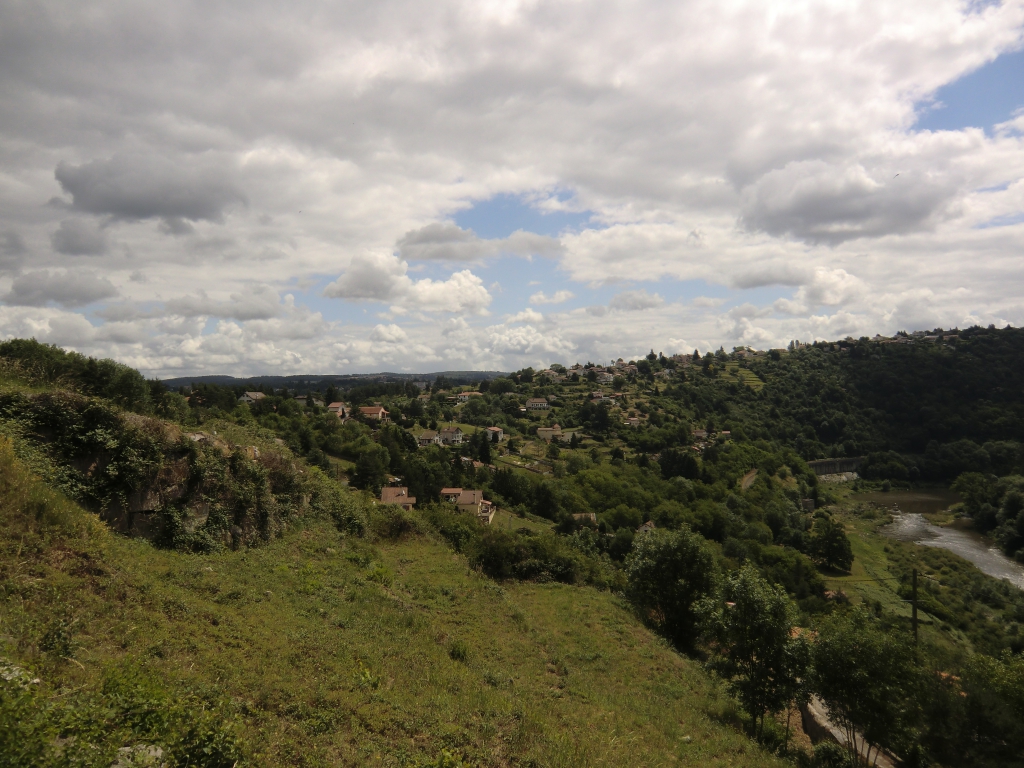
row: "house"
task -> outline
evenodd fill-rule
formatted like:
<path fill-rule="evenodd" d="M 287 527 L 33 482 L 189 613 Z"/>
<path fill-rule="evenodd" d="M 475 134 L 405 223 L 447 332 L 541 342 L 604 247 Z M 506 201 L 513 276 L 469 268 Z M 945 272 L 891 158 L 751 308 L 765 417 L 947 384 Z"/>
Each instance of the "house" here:
<path fill-rule="evenodd" d="M 574 519 L 579 521 L 591 523 L 596 526 L 598 522 L 597 520 L 596 513 L 592 512 L 588 512 L 586 513 L 574 513 L 573 516 Z"/>
<path fill-rule="evenodd" d="M 591 399 L 599 401 L 605 399 L 604 393 L 601 391 L 592 391 L 591 394 Z"/>
<path fill-rule="evenodd" d="M 529 398 L 526 403 L 526 408 L 529 410 L 545 410 L 551 406 L 546 398 L 540 397 L 542 398 Z"/>
<path fill-rule="evenodd" d="M 364 406 L 359 408 L 359 414 L 365 418 L 384 422 L 390 421 L 389 414 L 382 406 L 376 405 L 374 406 Z"/>
<path fill-rule="evenodd" d="M 475 397 L 482 397 L 482 393 L 473 391 L 459 392 L 456 397 L 459 404 L 463 404 L 467 403 L 471 399 Z"/>
<path fill-rule="evenodd" d="M 442 443 L 442 439 L 436 430 L 425 430 L 418 436 L 417 440 L 420 447 L 427 447 L 431 445 L 439 445 Z"/>
<path fill-rule="evenodd" d="M 494 426 L 486 428 L 489 440 L 493 442 L 502 442 L 504 439 L 503 429 L 499 427 Z"/>
<path fill-rule="evenodd" d="M 407 511 L 411 510 L 416 502 L 416 498 L 408 495 L 408 488 L 400 486 L 390 486 L 382 488 L 380 502 L 384 504 L 397 504 Z"/>
<path fill-rule="evenodd" d="M 440 433 L 441 441 L 447 445 L 460 445 L 463 441 L 464 434 L 459 427 L 450 426 L 442 429 Z"/>
<path fill-rule="evenodd" d="M 559 424 L 556 423 L 550 427 L 539 427 L 537 430 L 537 436 L 547 442 L 556 441 L 560 441 L 562 437 L 562 430 Z"/>
<path fill-rule="evenodd" d="M 640 534 L 652 531 L 655 529 L 655 525 L 653 521 L 649 521 L 642 524 L 637 530 L 637 534 Z"/>
<path fill-rule="evenodd" d="M 702 440 L 706 439 L 708 434 L 706 430 L 694 429 L 692 432 L 693 438 L 697 440 Z"/>
<path fill-rule="evenodd" d="M 333 402 L 328 405 L 328 412 L 335 414 L 338 418 L 343 419 L 347 418 L 350 414 L 350 410 L 346 403 L 340 402 Z"/>
<path fill-rule="evenodd" d="M 459 511 L 476 515 L 483 523 L 490 524 L 496 511 L 491 502 L 484 499 L 481 490 L 459 489 L 461 492 L 455 499 L 455 503 Z"/>
<path fill-rule="evenodd" d="M 639 427 L 642 420 L 638 417 L 629 417 L 625 419 L 625 424 L 632 427 Z"/>
<path fill-rule="evenodd" d="M 246 391 L 239 397 L 238 402 L 245 404 L 253 404 L 266 397 L 265 393 L 254 391 Z"/>
<path fill-rule="evenodd" d="M 480 490 L 473 490 L 458 488 L 443 488 L 440 493 L 442 500 L 455 504 L 459 511 L 476 515 L 479 520 L 486 524 L 491 524 L 497 508 L 489 501 L 484 499 Z"/>
<path fill-rule="evenodd" d="M 671 375 L 671 371 L 665 369 L 656 372 L 653 374 L 655 379 L 668 380 Z"/>
<path fill-rule="evenodd" d="M 312 399 L 313 407 L 324 407 L 324 401 L 321 399 L 314 396 Z M 301 404 L 304 405 L 308 402 L 308 395 L 297 395 L 294 399 Z"/>
<path fill-rule="evenodd" d="M 452 503 L 456 503 L 463 490 L 463 488 L 447 487 L 441 489 L 440 496 L 442 500 Z"/>
<path fill-rule="evenodd" d="M 602 372 L 597 374 L 597 382 L 603 384 L 611 384 L 614 379 L 614 374 L 606 372 Z"/>

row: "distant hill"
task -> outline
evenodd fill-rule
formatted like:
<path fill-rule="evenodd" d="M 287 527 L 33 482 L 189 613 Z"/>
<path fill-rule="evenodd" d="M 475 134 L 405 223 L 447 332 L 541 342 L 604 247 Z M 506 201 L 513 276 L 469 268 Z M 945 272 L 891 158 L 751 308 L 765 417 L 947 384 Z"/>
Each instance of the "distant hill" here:
<path fill-rule="evenodd" d="M 329 385 L 345 388 L 366 383 L 421 381 L 433 382 L 439 376 L 458 384 L 489 380 L 509 375 L 506 371 L 444 371 L 428 373 L 402 373 L 384 372 L 368 374 L 302 374 L 287 376 L 266 375 L 246 377 L 236 377 L 225 375 L 187 376 L 163 379 L 162 383 L 172 389 L 195 384 L 213 384 L 230 387 L 248 385 L 257 386 L 261 385 L 305 392 L 325 389 Z"/>

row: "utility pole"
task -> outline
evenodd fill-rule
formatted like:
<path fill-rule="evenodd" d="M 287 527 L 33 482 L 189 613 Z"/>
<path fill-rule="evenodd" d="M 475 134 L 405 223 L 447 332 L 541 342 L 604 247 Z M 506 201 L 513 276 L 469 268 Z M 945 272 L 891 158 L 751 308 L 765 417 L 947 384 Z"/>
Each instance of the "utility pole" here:
<path fill-rule="evenodd" d="M 912 570 L 912 624 L 915 642 L 916 646 L 918 642 L 918 616 L 917 609 L 918 605 L 917 601 L 918 597 L 917 592 L 917 570 L 916 568 Z"/>

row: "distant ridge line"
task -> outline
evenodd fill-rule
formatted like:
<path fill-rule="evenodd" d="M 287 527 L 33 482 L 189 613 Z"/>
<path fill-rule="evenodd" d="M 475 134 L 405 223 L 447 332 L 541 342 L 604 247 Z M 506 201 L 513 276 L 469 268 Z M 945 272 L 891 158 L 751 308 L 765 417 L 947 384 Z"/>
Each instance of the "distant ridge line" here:
<path fill-rule="evenodd" d="M 458 383 L 467 383 L 484 379 L 489 380 L 511 374 L 500 371 L 443 371 L 427 373 L 408 373 L 386 372 L 363 374 L 299 374 L 283 376 L 279 375 L 263 375 L 244 377 L 217 374 L 194 376 L 183 376 L 160 379 L 164 385 L 173 388 L 195 384 L 215 384 L 223 386 L 236 386 L 248 384 L 293 388 L 316 387 L 321 385 L 334 384 L 356 385 L 361 382 L 372 383 L 415 381 L 428 381 L 432 383 L 439 375 Z"/>

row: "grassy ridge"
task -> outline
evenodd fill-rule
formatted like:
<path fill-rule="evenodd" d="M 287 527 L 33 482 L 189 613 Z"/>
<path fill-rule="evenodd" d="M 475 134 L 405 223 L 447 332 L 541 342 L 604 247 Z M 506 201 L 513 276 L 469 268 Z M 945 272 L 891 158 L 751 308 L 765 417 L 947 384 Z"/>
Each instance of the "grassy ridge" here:
<path fill-rule="evenodd" d="M 111 534 L 87 514 L 32 479 L 4 441 L 0 448 L 0 654 L 42 680 L 33 689 L 37 705 L 77 707 L 77 723 L 89 722 L 98 766 L 114 749 L 147 739 L 144 727 L 101 726 L 126 668 L 161 681 L 161 700 L 191 703 L 197 711 L 221 713 L 213 723 L 245 756 L 239 765 L 403 765 L 435 760 L 446 749 L 474 765 L 775 765 L 733 727 L 733 707 L 700 670 L 640 625 L 616 596 L 589 588 L 552 584 L 497 584 L 477 574 L 433 536 L 421 532 L 395 544 L 343 537 L 330 522 L 313 521 L 258 549 L 199 556 L 164 550 Z M 147 738 L 175 755 L 185 754 L 185 736 L 166 744 L 151 732 Z"/>

